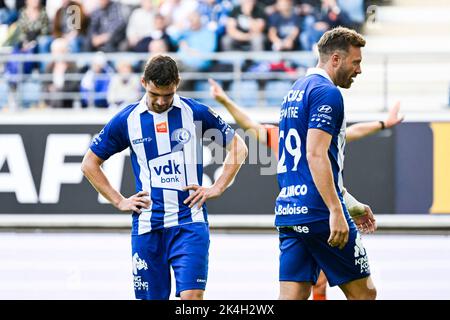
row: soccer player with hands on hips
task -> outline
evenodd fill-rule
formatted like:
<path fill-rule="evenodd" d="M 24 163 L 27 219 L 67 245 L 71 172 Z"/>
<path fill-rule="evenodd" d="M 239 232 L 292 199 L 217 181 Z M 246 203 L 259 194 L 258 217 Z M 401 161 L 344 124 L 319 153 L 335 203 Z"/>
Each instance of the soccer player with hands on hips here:
<path fill-rule="evenodd" d="M 176 93 L 180 80 L 177 63 L 168 56 L 157 55 L 147 62 L 141 81 L 146 93 L 141 100 L 124 108 L 113 117 L 93 140 L 82 162 L 82 171 L 93 187 L 121 212 L 132 212 L 132 266 L 134 291 L 137 299 L 168 299 L 171 291 L 171 267 L 174 273 L 176 285 L 176 296 L 189 300 L 203 299 L 208 274 L 209 230 L 205 200 L 221 196 L 238 172 L 247 155 L 248 150 L 243 140 L 210 108 L 194 100 L 180 96 Z M 113 187 L 101 168 L 102 164 L 114 154 L 130 148 L 131 163 L 136 183 L 136 194 L 126 197 Z M 222 173 L 210 187 L 202 187 L 202 138 L 206 134 L 229 152 L 224 160 Z"/>

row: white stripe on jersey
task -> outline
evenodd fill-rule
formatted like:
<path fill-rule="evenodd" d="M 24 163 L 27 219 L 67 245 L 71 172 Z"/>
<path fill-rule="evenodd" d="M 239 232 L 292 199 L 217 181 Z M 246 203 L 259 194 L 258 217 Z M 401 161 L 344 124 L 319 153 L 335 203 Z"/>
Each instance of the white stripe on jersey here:
<path fill-rule="evenodd" d="M 178 191 L 172 190 L 163 190 L 164 206 L 164 228 L 167 228 L 178 225 L 178 214 L 179 210 L 178 195 Z"/>
<path fill-rule="evenodd" d="M 163 155 L 171 152 L 171 142 L 170 135 L 168 114 L 172 108 L 169 108 L 168 110 L 160 114 L 152 112 L 154 125 L 154 130 L 156 138 L 157 147 L 158 155 Z M 173 226 L 178 225 L 178 215 L 179 211 L 178 196 L 178 191 L 173 190 L 169 190 L 163 189 L 164 213 L 164 227 L 167 228 Z M 158 127 L 165 124 L 165 130 L 161 130 L 160 129 L 158 133 Z"/>
<path fill-rule="evenodd" d="M 133 150 L 136 154 L 140 169 L 139 179 L 142 184 L 142 190 L 149 192 L 149 198 L 150 200 L 151 193 L 150 174 L 147 163 L 146 156 L 144 145 L 142 142 L 138 144 L 131 144 Z M 137 139 L 142 139 L 142 132 L 140 115 L 139 108 L 135 108 L 129 116 L 127 120 L 128 130 L 130 141 Z M 142 234 L 151 231 L 151 204 L 149 209 L 143 209 L 141 214 L 139 216 L 138 230 L 138 234 Z"/>
<path fill-rule="evenodd" d="M 338 164 L 339 168 L 338 179 L 338 186 L 341 192 L 342 192 L 343 188 L 343 180 L 344 158 L 344 153 L 346 142 L 346 123 L 345 114 L 344 116 L 339 134 L 338 137 Z"/>
<path fill-rule="evenodd" d="M 192 109 L 187 106 L 181 110 L 182 119 L 182 123 L 183 127 L 187 129 L 191 134 L 191 138 L 189 142 L 184 145 L 184 153 L 186 169 L 186 181 L 187 185 L 193 185 L 191 184 L 199 185 L 197 169 L 197 164 L 200 159 L 197 159 L 197 145 L 196 128 L 194 122 L 194 118 Z M 198 222 L 203 222 L 205 221 L 203 212 L 203 208 L 197 208 L 196 204 L 191 210 L 191 216 L 193 221 Z M 194 192 L 192 190 L 188 193 L 192 194 Z"/>
<path fill-rule="evenodd" d="M 160 114 L 152 112 L 151 113 L 153 116 L 154 127 L 156 139 L 158 154 L 161 155 L 166 154 L 171 152 L 170 134 L 169 130 L 168 113 L 170 112 L 171 108 L 170 109 Z M 165 132 L 158 132 L 157 126 L 165 123 Z"/>

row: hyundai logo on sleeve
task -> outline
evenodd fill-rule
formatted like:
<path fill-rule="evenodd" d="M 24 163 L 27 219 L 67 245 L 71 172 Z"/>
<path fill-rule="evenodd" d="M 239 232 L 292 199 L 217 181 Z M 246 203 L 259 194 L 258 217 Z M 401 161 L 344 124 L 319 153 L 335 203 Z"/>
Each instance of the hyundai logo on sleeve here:
<path fill-rule="evenodd" d="M 328 113 L 332 112 L 332 107 L 328 105 L 323 105 L 318 108 L 318 112 L 324 113 Z"/>

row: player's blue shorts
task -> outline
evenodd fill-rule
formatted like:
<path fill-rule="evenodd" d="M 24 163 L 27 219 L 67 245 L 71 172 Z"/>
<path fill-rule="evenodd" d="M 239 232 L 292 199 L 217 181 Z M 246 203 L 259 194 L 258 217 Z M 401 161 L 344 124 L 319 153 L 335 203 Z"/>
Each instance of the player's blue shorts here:
<path fill-rule="evenodd" d="M 348 221 L 349 225 L 349 240 L 345 247 L 341 250 L 337 247 L 332 247 L 327 243 L 330 233 L 329 220 L 323 220 L 294 227 L 279 227 L 280 264 L 279 277 L 279 281 L 309 282 L 316 283 L 320 270 L 323 270 L 331 286 L 341 285 L 351 281 L 369 276 L 370 272 L 367 253 L 362 243 L 360 234 L 352 220 Z"/>
<path fill-rule="evenodd" d="M 172 267 L 174 272 L 176 283 L 176 296 L 179 297 L 181 291 L 197 289 L 205 290 L 208 270 L 209 234 L 208 224 L 204 223 L 192 223 L 154 231 L 145 234 L 132 236 L 132 247 L 134 286 L 136 299 L 151 300 L 149 299 L 164 300 L 169 299 L 171 288 L 171 278 L 170 267 Z"/>

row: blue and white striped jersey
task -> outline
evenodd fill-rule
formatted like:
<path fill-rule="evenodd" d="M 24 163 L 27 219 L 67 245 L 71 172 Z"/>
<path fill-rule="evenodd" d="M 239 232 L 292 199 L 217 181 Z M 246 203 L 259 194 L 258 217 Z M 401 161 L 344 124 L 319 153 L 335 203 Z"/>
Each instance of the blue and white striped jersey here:
<path fill-rule="evenodd" d="M 281 107 L 279 130 L 279 161 L 277 171 L 280 192 L 277 198 L 275 209 L 276 218 L 275 225 L 280 226 L 290 226 L 313 222 L 329 218 L 329 211 L 314 183 L 306 157 L 306 141 L 308 129 L 321 129 L 332 136 L 331 142 L 328 152 L 336 190 L 343 205 L 342 193 L 343 181 L 342 177 L 344 157 L 346 121 L 345 123 L 343 98 L 339 90 L 333 83 L 325 70 L 318 68 L 310 68 L 305 78 L 296 81 L 285 98 Z M 344 215 L 349 219 L 348 213 L 344 205 Z"/>
<path fill-rule="evenodd" d="M 202 159 L 202 138 L 206 131 L 220 146 L 226 146 L 234 136 L 234 130 L 213 111 L 206 106 L 194 100 L 175 95 L 172 107 L 166 111 L 160 114 L 149 111 L 147 107 L 145 95 L 140 102 L 127 106 L 111 119 L 93 140 L 90 149 L 99 157 L 105 160 L 130 146 L 131 161 L 136 184 L 136 192 L 143 191 L 148 191 L 152 202 L 150 209 L 143 209 L 141 214 L 133 213 L 132 235 L 142 234 L 155 230 L 195 222 L 207 222 L 207 216 L 206 205 L 198 209 L 196 205 L 192 208 L 182 203 L 189 196 L 189 191 L 181 191 L 185 186 L 193 184 L 201 185 L 203 172 Z"/>

